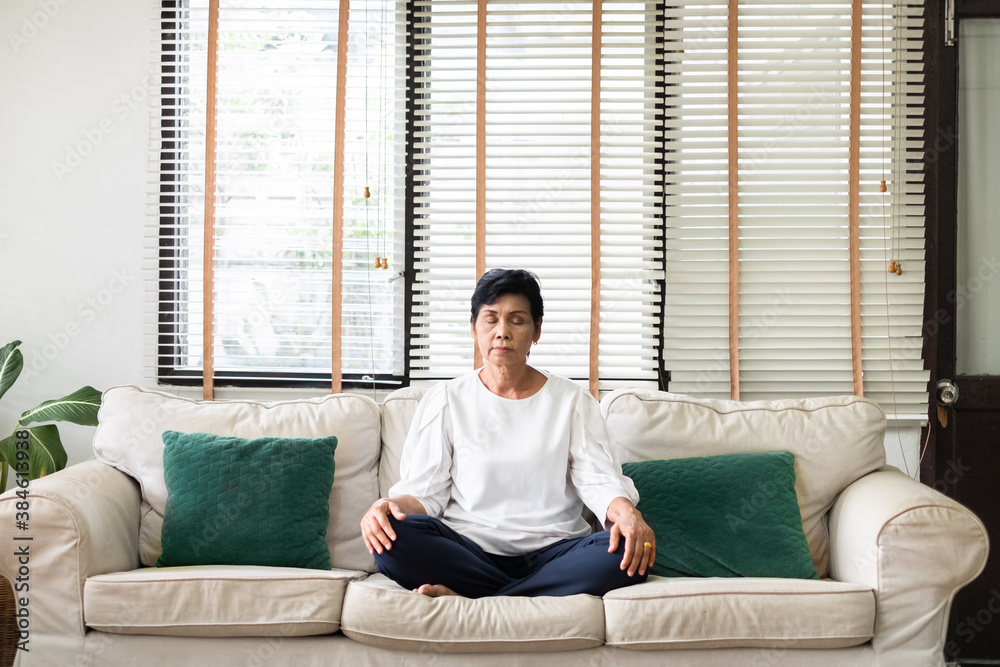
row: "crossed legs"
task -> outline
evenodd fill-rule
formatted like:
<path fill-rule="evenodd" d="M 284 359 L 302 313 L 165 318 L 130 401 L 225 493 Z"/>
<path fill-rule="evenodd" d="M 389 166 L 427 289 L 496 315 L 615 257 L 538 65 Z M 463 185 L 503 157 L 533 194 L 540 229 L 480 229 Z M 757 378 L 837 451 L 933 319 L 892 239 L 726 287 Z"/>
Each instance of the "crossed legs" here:
<path fill-rule="evenodd" d="M 646 577 L 638 574 L 631 577 L 619 568 L 625 547 L 623 542 L 615 553 L 608 553 L 609 535 L 606 531 L 583 537 L 564 540 L 525 555 L 505 556 L 490 554 L 437 519 L 426 515 L 409 514 L 401 522 L 390 515 L 389 519 L 397 536 L 392 547 L 375 556 L 378 570 L 404 587 L 431 595 L 451 593 L 474 598 L 497 595 L 536 596 L 562 596 L 583 593 L 600 596 L 611 590 L 644 581 Z"/>

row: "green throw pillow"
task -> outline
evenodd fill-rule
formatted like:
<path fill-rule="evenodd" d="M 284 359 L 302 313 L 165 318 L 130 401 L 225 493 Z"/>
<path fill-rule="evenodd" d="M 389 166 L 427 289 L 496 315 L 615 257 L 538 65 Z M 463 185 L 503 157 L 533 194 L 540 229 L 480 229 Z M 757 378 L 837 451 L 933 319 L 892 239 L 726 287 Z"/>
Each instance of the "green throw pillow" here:
<path fill-rule="evenodd" d="M 325 538 L 329 517 L 329 498 L 334 476 L 334 455 L 338 438 L 331 436 L 313 439 L 269 437 L 250 439 L 201 433 L 167 431 L 163 433 L 165 480 L 168 494 L 162 531 L 162 554 L 155 563 L 159 567 L 214 564 L 260 565 L 331 569 L 331 559 Z"/>
<path fill-rule="evenodd" d="M 638 508 L 656 535 L 656 558 L 650 573 L 662 576 L 817 578 L 804 532 L 795 487 L 794 456 L 789 452 L 757 452 L 704 457 L 625 463 L 622 471 L 634 481 L 640 496 Z"/>

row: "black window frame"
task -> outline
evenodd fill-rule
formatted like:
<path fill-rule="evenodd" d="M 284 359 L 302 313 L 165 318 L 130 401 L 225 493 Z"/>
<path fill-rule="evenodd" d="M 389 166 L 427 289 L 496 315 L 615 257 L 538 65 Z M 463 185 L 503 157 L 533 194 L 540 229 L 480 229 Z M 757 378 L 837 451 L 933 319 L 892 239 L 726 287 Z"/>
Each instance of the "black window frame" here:
<path fill-rule="evenodd" d="M 158 243 L 156 379 L 160 386 L 202 386 L 203 371 L 178 368 L 180 360 L 180 330 L 183 314 L 177 305 L 185 292 L 178 267 L 181 250 L 175 234 L 161 235 Z M 403 300 L 405 305 L 403 317 L 403 374 L 345 373 L 341 376 L 342 389 L 391 389 L 409 386 L 413 270 L 413 216 L 412 191 L 414 160 L 408 147 L 414 121 L 412 95 L 407 95 L 405 102 L 404 171 L 404 276 Z M 176 187 L 174 176 L 168 173 L 178 152 L 175 112 L 176 105 L 164 103 L 160 126 L 160 188 L 158 200 L 158 229 L 177 225 Z M 332 375 L 316 371 L 271 373 L 255 371 L 227 371 L 225 379 L 214 379 L 214 387 L 224 387 L 329 389 Z M 161 0 L 160 32 L 162 49 L 160 58 L 161 78 L 160 96 L 165 101 L 177 96 L 177 66 L 179 55 L 176 50 L 177 27 L 183 10 L 188 6 L 188 0 Z M 416 68 L 411 39 L 407 41 L 406 68 L 409 81 Z M 407 21 L 412 23 L 414 10 L 412 3 L 407 2 Z M 293 374 L 298 378 L 293 380 L 287 377 Z"/>

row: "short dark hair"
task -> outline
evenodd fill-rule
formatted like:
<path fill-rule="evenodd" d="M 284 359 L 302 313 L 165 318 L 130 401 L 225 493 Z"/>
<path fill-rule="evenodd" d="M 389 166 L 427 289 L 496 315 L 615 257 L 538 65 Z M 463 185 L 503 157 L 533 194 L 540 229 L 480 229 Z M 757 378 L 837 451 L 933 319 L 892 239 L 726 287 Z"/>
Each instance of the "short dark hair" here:
<path fill-rule="evenodd" d="M 488 271 L 479 279 L 471 300 L 471 323 L 475 325 L 481 306 L 495 303 L 504 294 L 516 294 L 525 296 L 530 302 L 532 320 L 537 324 L 543 318 L 543 301 L 540 290 L 539 280 L 534 273 L 523 269 L 506 269 L 496 268 Z"/>

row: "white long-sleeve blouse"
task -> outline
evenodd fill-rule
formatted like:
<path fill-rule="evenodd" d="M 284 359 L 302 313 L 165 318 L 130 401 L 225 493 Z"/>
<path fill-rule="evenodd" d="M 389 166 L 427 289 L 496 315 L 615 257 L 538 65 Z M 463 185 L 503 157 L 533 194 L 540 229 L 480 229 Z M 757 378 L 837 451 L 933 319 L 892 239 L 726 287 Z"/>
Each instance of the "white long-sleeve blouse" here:
<path fill-rule="evenodd" d="M 549 373 L 543 387 L 529 398 L 514 400 L 495 395 L 483 385 L 477 371 L 430 388 L 418 407 L 400 461 L 400 480 L 389 491 L 390 497 L 409 494 L 421 502 L 429 515 L 439 517 L 450 527 L 480 545 L 487 552 L 500 555 L 516 555 L 532 551 L 563 539 L 590 534 L 590 527 L 581 514 L 584 503 L 601 521 L 605 521 L 608 506 L 615 497 L 625 497 L 635 505 L 639 497 L 631 480 L 622 474 L 620 465 L 611 452 L 611 438 L 594 397 L 572 381 Z"/>

